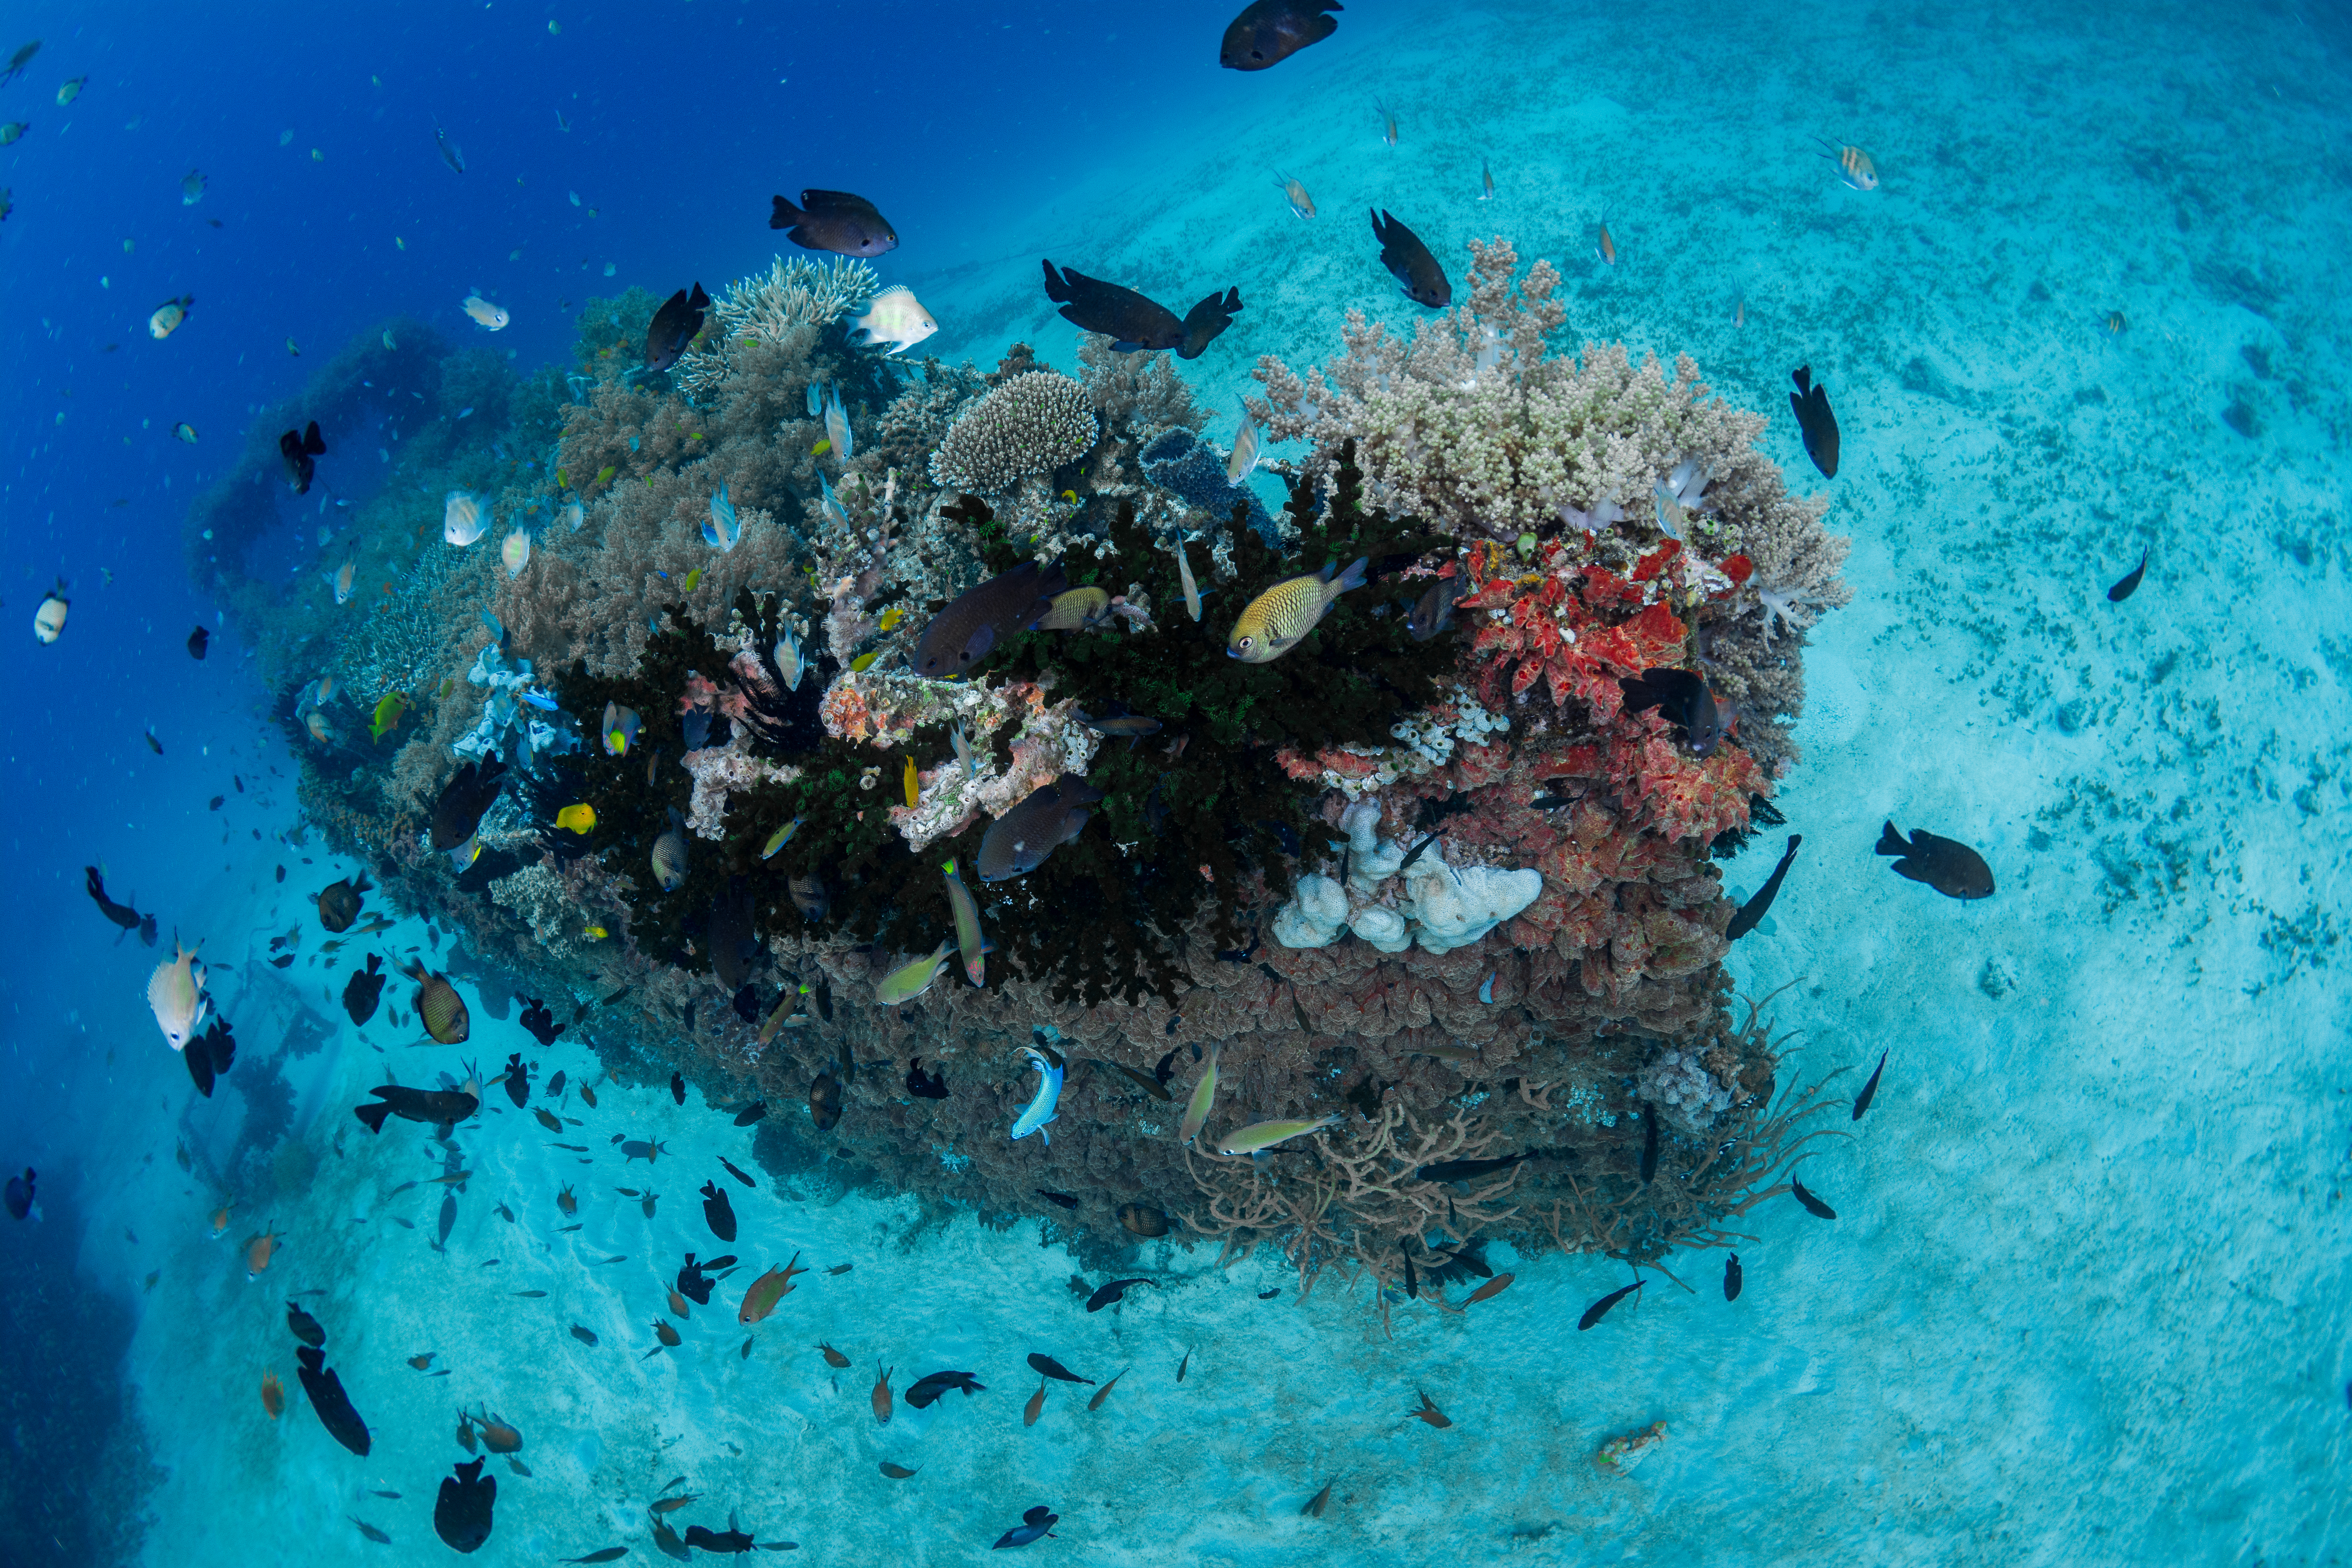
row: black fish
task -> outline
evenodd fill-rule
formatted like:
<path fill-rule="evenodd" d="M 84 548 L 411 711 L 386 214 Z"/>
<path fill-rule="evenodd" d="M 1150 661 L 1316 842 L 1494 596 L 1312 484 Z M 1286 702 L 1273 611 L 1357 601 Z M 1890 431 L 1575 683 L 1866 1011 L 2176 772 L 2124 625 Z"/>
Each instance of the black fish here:
<path fill-rule="evenodd" d="M 1726 707 L 1719 707 L 1705 679 L 1688 670 L 1661 668 L 1644 670 L 1639 678 L 1621 677 L 1618 680 L 1628 713 L 1638 713 L 1655 707 L 1665 719 L 1684 731 L 1687 748 L 1694 755 L 1709 756 L 1721 742 L 1732 716 Z"/>
<path fill-rule="evenodd" d="M 1396 874 L 1400 874 L 1413 864 L 1428 847 L 1441 837 L 1440 832 L 1431 831 L 1416 843 L 1399 864 Z"/>
<path fill-rule="evenodd" d="M 1418 1299 L 1418 1283 L 1416 1274 L 1410 1254 L 1409 1244 L 1400 1239 L 1400 1249 L 1402 1259 L 1405 1291 L 1408 1299 Z"/>
<path fill-rule="evenodd" d="M 1280 1294 L 1280 1289 L 1276 1288 L 1268 1289 L 1258 1293 L 1257 1299 L 1261 1300 L 1273 1300 Z"/>
<path fill-rule="evenodd" d="M 732 1009 L 743 1022 L 756 1026 L 761 1017 L 759 991 L 756 984 L 747 983 L 736 991 L 731 1000 Z"/>
<path fill-rule="evenodd" d="M 425 1090 L 388 1084 L 370 1090 L 382 1103 L 354 1107 L 354 1114 L 373 1132 L 380 1132 L 388 1115 L 444 1128 L 444 1136 L 457 1123 L 471 1118 L 479 1107 L 478 1098 L 462 1090 Z"/>
<path fill-rule="evenodd" d="M 734 1527 L 730 1517 L 730 1528 L 724 1532 L 713 1531 L 700 1525 L 688 1525 L 683 1538 L 685 1546 L 714 1553 L 741 1553 L 752 1550 L 755 1544 L 752 1536 Z"/>
<path fill-rule="evenodd" d="M 1580 1331 L 1589 1330 L 1601 1320 L 1617 1302 L 1643 1286 L 1647 1281 L 1637 1279 L 1634 1283 L 1613 1291 L 1598 1300 L 1585 1310 L 1579 1321 L 1578 1328 Z"/>
<path fill-rule="evenodd" d="M 707 1277 L 703 1265 L 698 1263 L 690 1251 L 676 1278 L 676 1287 L 680 1294 L 699 1305 L 708 1306 L 714 1282 Z"/>
<path fill-rule="evenodd" d="M 1969 847 L 1923 830 L 1914 830 L 1907 844 L 1890 821 L 1885 825 L 1874 852 L 1879 855 L 1898 857 L 1892 868 L 1897 874 L 1929 886 L 1947 896 L 1962 900 L 1989 897 L 1995 889 L 1992 874 L 1981 856 Z"/>
<path fill-rule="evenodd" d="M 1822 1219 L 1833 1220 L 1837 1218 L 1835 1211 L 1802 1184 L 1792 1173 L 1790 1179 L 1792 1193 L 1808 1212 Z"/>
<path fill-rule="evenodd" d="M 1869 1108 L 1874 1097 L 1887 1058 L 1888 1053 L 1883 1050 L 1881 1059 L 1853 1102 L 1851 1120 L 1858 1121 Z"/>
<path fill-rule="evenodd" d="M 1034 561 L 1028 561 L 961 594 L 929 622 L 919 641 L 913 660 L 917 673 L 937 679 L 967 673 L 1002 640 L 1031 628 L 1049 610 L 1053 597 L 1067 589 L 1066 574 L 1058 563 L 1042 570 Z"/>
<path fill-rule="evenodd" d="M 719 1161 L 730 1174 L 747 1187 L 757 1187 L 755 1179 L 721 1156 Z"/>
<path fill-rule="evenodd" d="M 1659 1154 L 1658 1117 L 1654 1108 L 1645 1104 L 1641 1108 L 1645 1129 L 1643 1152 L 1641 1160 L 1640 1179 L 1644 1185 L 1650 1184 L 1654 1178 Z"/>
<path fill-rule="evenodd" d="M 1264 70 L 1336 32 L 1338 20 L 1323 13 L 1344 9 L 1339 0 L 1255 0 L 1226 28 L 1220 47 L 1220 67 L 1244 71 Z"/>
<path fill-rule="evenodd" d="M 320 1421 L 334 1438 L 352 1452 L 363 1457 L 370 1453 L 371 1440 L 365 1425 L 353 1408 L 336 1373 L 324 1367 L 322 1350 L 306 1344 L 298 1349 L 299 1379 Z"/>
<path fill-rule="evenodd" d="M 818 1131 L 829 1131 L 839 1122 L 842 1113 L 842 1091 L 840 1082 L 828 1072 L 821 1072 L 811 1083 L 808 1097 L 814 1122 Z"/>
<path fill-rule="evenodd" d="M 431 848 L 447 852 L 471 840 L 481 818 L 499 796 L 507 765 L 495 758 L 464 765 L 446 784 L 436 799 L 431 820 Z"/>
<path fill-rule="evenodd" d="M 1790 405 L 1800 426 L 1804 447 L 1824 478 L 1834 478 L 1839 465 L 1840 433 L 1824 388 L 1811 383 L 1810 367 L 1801 367 L 1791 374 L 1798 391 L 1790 395 Z"/>
<path fill-rule="evenodd" d="M 393 1538 L 385 1531 L 367 1521 L 359 1519 L 355 1516 L 347 1516 L 357 1527 L 367 1540 L 378 1543 L 390 1544 Z"/>
<path fill-rule="evenodd" d="M 157 925 L 155 914 L 150 912 L 142 917 L 138 929 L 142 942 L 152 949 L 157 943 Z"/>
<path fill-rule="evenodd" d="M 435 1532 L 450 1547 L 462 1553 L 471 1553 L 486 1542 L 492 1531 L 492 1510 L 497 1490 L 496 1478 L 482 1475 L 485 1460 L 479 1458 L 456 1466 L 452 1477 L 442 1479 L 434 1511 Z"/>
<path fill-rule="evenodd" d="M 967 1398 L 975 1393 L 984 1391 L 986 1385 L 977 1383 L 972 1373 L 961 1371 L 941 1371 L 926 1375 L 908 1387 L 903 1397 L 908 1406 L 919 1409 L 927 1408 L 949 1391 L 960 1389 Z"/>
<path fill-rule="evenodd" d="M 1064 1209 L 1075 1211 L 1080 1206 L 1080 1200 L 1075 1195 L 1045 1189 L 1035 1189 L 1036 1194 Z"/>
<path fill-rule="evenodd" d="M 199 625 L 191 632 L 185 645 L 192 658 L 201 661 L 205 658 L 209 638 L 209 632 Z M 2136 584 L 2137 574 L 2134 580 Z"/>
<path fill-rule="evenodd" d="M 760 952 L 753 925 L 753 901 L 741 878 L 732 878 L 721 896 L 714 901 L 708 929 L 713 972 L 719 984 L 732 994 L 749 983 L 751 972 L 750 955 Z"/>
<path fill-rule="evenodd" d="M 1517 1154 L 1496 1158 L 1446 1161 L 1419 1167 L 1414 1173 L 1418 1179 L 1438 1182 L 1455 1182 L 1470 1180 L 1492 1173 L 1503 1170 L 1536 1154 L 1538 1151 L 1531 1150 Z"/>
<path fill-rule="evenodd" d="M 849 193 L 804 188 L 798 208 L 781 195 L 772 197 L 771 229 L 789 230 L 787 237 L 802 247 L 869 258 L 895 248 L 899 240 L 891 226 L 867 199 Z"/>
<path fill-rule="evenodd" d="M 373 889 L 363 870 L 355 878 L 341 879 L 320 891 L 315 900 L 321 927 L 332 933 L 340 933 L 351 928 L 360 913 L 362 896 Z"/>
<path fill-rule="evenodd" d="M 1787 842 L 1787 847 L 1775 868 L 1761 888 L 1737 910 L 1726 928 L 1726 940 L 1735 941 L 1754 931 L 1767 915 L 1792 863 L 1801 841 L 1801 835 L 1790 835 Z"/>
<path fill-rule="evenodd" d="M 566 1026 L 556 1023 L 552 1013 L 541 999 L 532 998 L 520 1016 L 520 1023 L 543 1047 L 551 1046 Z M 562 1076 L 560 1072 L 549 1086 L 549 1092 L 560 1093 Z"/>
<path fill-rule="evenodd" d="M 142 916 L 131 906 L 114 902 L 106 894 L 100 871 L 92 865 L 86 868 L 86 889 L 106 918 L 125 931 L 139 929 Z"/>
<path fill-rule="evenodd" d="M 568 1563 L 596 1564 L 616 1561 L 627 1554 L 630 1548 L 624 1545 L 614 1545 L 583 1556 L 560 1561 Z"/>
<path fill-rule="evenodd" d="M 918 1097 L 942 1100 L 948 1098 L 949 1092 L 942 1077 L 934 1073 L 928 1074 L 920 1068 L 920 1058 L 912 1058 L 905 1081 L 906 1087 L 909 1093 Z"/>
<path fill-rule="evenodd" d="M 1071 1372 L 1055 1359 L 1041 1352 L 1030 1352 L 1026 1359 L 1029 1366 L 1045 1377 L 1068 1382 L 1093 1384 L 1096 1380 L 1080 1376 Z"/>
<path fill-rule="evenodd" d="M 670 370 L 703 328 L 710 300 L 698 280 L 693 286 L 691 296 L 681 288 L 656 311 L 647 328 L 644 361 L 648 373 Z"/>
<path fill-rule="evenodd" d="M 289 967 L 295 960 L 296 955 L 290 952 L 272 959 L 268 961 L 272 966 L 282 969 Z"/>
<path fill-rule="evenodd" d="M 1156 1285 L 1156 1281 L 1147 1279 L 1139 1278 L 1113 1280 L 1097 1289 L 1088 1298 L 1086 1310 L 1091 1313 L 1121 1302 L 1129 1288 L 1136 1285 L 1148 1284 Z"/>
<path fill-rule="evenodd" d="M 1416 641 L 1427 641 L 1451 626 L 1454 606 L 1471 592 L 1471 585 L 1467 573 L 1457 572 L 1454 575 L 1438 579 L 1420 595 L 1407 619 L 1407 630 Z"/>
<path fill-rule="evenodd" d="M 302 1342 L 312 1347 L 322 1348 L 326 1340 L 325 1331 L 316 1319 L 296 1302 L 289 1300 L 288 1304 L 287 1320 L 289 1331 Z"/>
<path fill-rule="evenodd" d="M 183 1055 L 195 1086 L 205 1098 L 210 1098 L 217 1077 L 226 1072 L 235 1059 L 236 1046 L 228 1021 L 215 1012 L 205 1032 L 188 1041 Z"/>
<path fill-rule="evenodd" d="M 380 955 L 369 953 L 365 970 L 353 973 L 347 982 L 342 997 L 343 1005 L 355 1026 L 364 1026 L 377 1010 L 383 988 L 388 976 L 383 972 Z"/>
<path fill-rule="evenodd" d="M 1164 1055 L 1154 1069 L 1153 1076 L 1163 1086 L 1168 1083 L 1172 1077 L 1177 1054 L 1173 1049 Z"/>
<path fill-rule="evenodd" d="M 828 1023 L 833 1022 L 833 1015 L 829 982 L 821 976 L 810 994 L 816 1005 L 822 1020 Z"/>
<path fill-rule="evenodd" d="M 505 1071 L 500 1076 L 512 1103 L 518 1109 L 525 1108 L 529 1094 L 529 1081 L 527 1069 L 519 1053 L 511 1053 Z"/>
<path fill-rule="evenodd" d="M 1181 324 L 1183 341 L 1176 349 L 1177 357 L 1188 360 L 1195 358 L 1230 325 L 1233 317 L 1244 307 L 1237 287 L 1206 297 L 1189 310 Z"/>
<path fill-rule="evenodd" d="M 1743 1279 L 1742 1269 L 1737 1253 L 1727 1255 L 1722 1285 L 1726 1301 L 1737 1300 L 1742 1288 Z"/>
<path fill-rule="evenodd" d="M 1372 229 L 1381 247 L 1380 260 L 1401 284 L 1406 296 L 1425 308 L 1443 309 L 1452 302 L 1451 284 L 1435 258 L 1412 231 L 1381 209 L 1371 213 Z"/>
<path fill-rule="evenodd" d="M 2120 603 L 2130 596 L 2141 584 L 2147 567 L 2148 556 L 2145 547 L 2140 563 L 2132 571 L 2108 589 L 2106 595 L 2110 602 Z"/>
<path fill-rule="evenodd" d="M 686 1103 L 687 1093 L 686 1085 L 681 1072 L 674 1071 L 670 1083 L 670 1088 L 676 1103 L 682 1106 Z"/>
<path fill-rule="evenodd" d="M 737 1232 L 737 1222 L 726 1193 L 712 1182 L 706 1183 L 701 1191 L 705 1199 L 704 1211 L 707 1222 L 714 1235 L 722 1241 L 734 1241 Z"/>
<path fill-rule="evenodd" d="M 12 1218 L 22 1221 L 29 1215 L 36 1198 L 36 1172 L 28 1166 L 21 1176 L 10 1176 L 5 1188 L 5 1205 Z"/>
<path fill-rule="evenodd" d="M 315 474 L 315 457 L 328 452 L 317 423 L 311 420 L 303 433 L 287 429 L 279 437 L 278 447 L 288 482 L 299 495 L 308 492 Z"/>
<path fill-rule="evenodd" d="M 733 1125 L 739 1127 L 750 1126 L 763 1119 L 767 1114 L 767 1104 L 764 1099 L 751 1102 L 737 1112 L 733 1119 Z"/>
<path fill-rule="evenodd" d="M 1042 1504 L 1024 1510 L 1023 1524 L 1005 1532 L 993 1545 L 992 1550 L 1022 1546 L 1032 1543 L 1051 1533 L 1051 1526 L 1058 1521 L 1059 1516 Z"/>
<path fill-rule="evenodd" d="M 1080 776 L 1064 774 L 1033 791 L 1021 803 L 992 823 L 984 833 L 975 867 L 982 881 L 998 881 L 1024 875 L 1040 866 L 1055 847 L 1076 837 L 1090 817 L 1090 808 L 1103 800 L 1103 793 Z"/>
<path fill-rule="evenodd" d="M 1050 300 L 1063 305 L 1059 314 L 1083 330 L 1108 336 L 1113 352 L 1161 351 L 1180 348 L 1186 341 L 1186 325 L 1174 312 L 1136 291 L 1068 268 L 1057 269 L 1049 258 L 1043 261 L 1045 292 Z"/>
<path fill-rule="evenodd" d="M 578 1325 L 572 1325 L 570 1330 L 572 1336 L 592 1348 L 599 1345 L 599 1338 L 593 1331 Z"/>

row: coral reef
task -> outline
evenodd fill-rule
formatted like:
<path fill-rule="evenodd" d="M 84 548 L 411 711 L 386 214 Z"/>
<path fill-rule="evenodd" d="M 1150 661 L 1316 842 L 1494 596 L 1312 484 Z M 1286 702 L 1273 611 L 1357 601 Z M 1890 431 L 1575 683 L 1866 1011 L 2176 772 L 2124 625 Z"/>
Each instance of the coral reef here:
<path fill-rule="evenodd" d="M 984 395 L 958 419 L 929 462 L 931 478 L 942 488 L 981 492 L 1003 492 L 1028 476 L 1047 473 L 1083 456 L 1099 437 L 1100 429 L 1084 385 L 1067 376 L 1036 370 L 1015 377 Z"/>
<path fill-rule="evenodd" d="M 1237 502 L 1243 507 L 1245 524 L 1255 531 L 1267 548 L 1279 551 L 1283 542 L 1274 520 L 1252 491 L 1227 479 L 1224 461 L 1212 447 L 1198 439 L 1192 431 L 1180 426 L 1164 430 L 1139 451 L 1137 460 L 1150 482 L 1214 517 L 1228 513 Z"/>

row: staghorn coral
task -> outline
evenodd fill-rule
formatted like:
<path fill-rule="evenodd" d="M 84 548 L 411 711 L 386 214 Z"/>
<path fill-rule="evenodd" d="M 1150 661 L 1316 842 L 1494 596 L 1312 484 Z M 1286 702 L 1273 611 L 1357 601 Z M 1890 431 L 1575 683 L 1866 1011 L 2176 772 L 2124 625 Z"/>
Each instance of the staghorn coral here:
<path fill-rule="evenodd" d="M 1099 437 L 1100 427 L 1082 384 L 1056 373 L 1037 371 L 1019 375 L 981 398 L 959 418 L 929 461 L 929 474 L 941 488 L 980 492 L 1003 492 L 1027 477 L 1049 472 L 1083 456 Z"/>

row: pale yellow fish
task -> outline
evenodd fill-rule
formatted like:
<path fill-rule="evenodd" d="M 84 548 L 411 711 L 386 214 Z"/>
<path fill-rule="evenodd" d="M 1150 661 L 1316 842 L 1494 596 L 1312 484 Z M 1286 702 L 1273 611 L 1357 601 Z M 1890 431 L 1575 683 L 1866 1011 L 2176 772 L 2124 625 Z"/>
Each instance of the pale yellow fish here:
<path fill-rule="evenodd" d="M 1080 630 L 1095 625 L 1108 613 L 1110 595 L 1101 587 L 1087 586 L 1068 590 L 1053 597 L 1046 614 L 1036 623 L 1036 630 Z"/>
<path fill-rule="evenodd" d="M 902 782 L 907 805 L 911 809 L 919 805 L 919 773 L 914 762 L 910 756 L 905 762 Z"/>
<path fill-rule="evenodd" d="M 1312 220 L 1317 215 L 1317 209 L 1309 195 L 1301 182 L 1293 176 L 1277 174 L 1276 186 L 1283 191 L 1287 205 L 1296 216 L 1303 220 Z"/>
<path fill-rule="evenodd" d="M 509 532 L 501 544 L 501 559 L 510 578 L 519 576 L 530 560 L 532 545 L 531 537 L 526 530 L 517 528 Z"/>
<path fill-rule="evenodd" d="M 1238 486 L 1248 477 L 1257 464 L 1259 450 L 1259 431 L 1253 418 L 1244 404 L 1242 418 L 1225 469 L 1229 483 Z"/>
<path fill-rule="evenodd" d="M 1220 1046 L 1213 1044 L 1209 1048 L 1204 1070 L 1191 1097 L 1178 1135 L 1179 1144 L 1190 1142 L 1200 1131 L 1213 1108 L 1218 1078 Z"/>
<path fill-rule="evenodd" d="M 1361 556 L 1334 579 L 1332 563 L 1328 563 L 1318 574 L 1292 577 L 1265 589 L 1245 606 L 1228 638 L 1228 655 L 1252 664 L 1269 662 L 1298 644 L 1316 626 L 1340 595 L 1363 585 L 1370 558 Z"/>
<path fill-rule="evenodd" d="M 174 960 L 160 963 L 151 977 L 147 997 L 158 1025 L 173 1050 L 183 1051 L 203 1020 L 208 1004 L 204 993 L 205 981 L 196 963 L 196 950 L 177 947 Z"/>
<path fill-rule="evenodd" d="M 1295 1137 L 1314 1132 L 1339 1122 L 1340 1117 L 1333 1115 L 1310 1121 L 1296 1120 L 1275 1121 L 1255 1123 L 1229 1134 L 1219 1146 L 1219 1152 L 1227 1155 L 1247 1154 L 1270 1148 Z"/>
<path fill-rule="evenodd" d="M 876 1000 L 879 1005 L 896 1005 L 912 1000 L 927 990 L 947 965 L 952 948 L 950 942 L 944 939 L 929 955 L 908 963 L 890 972 L 876 984 Z"/>
<path fill-rule="evenodd" d="M 938 332 L 938 322 L 904 285 L 891 285 L 873 296 L 866 314 L 850 319 L 850 331 L 867 334 L 861 346 L 871 348 L 887 345 L 886 353 L 894 355 Z"/>
<path fill-rule="evenodd" d="M 1196 623 L 1202 619 L 1202 597 L 1189 563 L 1181 530 L 1174 540 L 1174 549 L 1185 605 L 1190 617 Z"/>
<path fill-rule="evenodd" d="M 1617 259 L 1616 248 L 1612 236 L 1604 221 L 1598 226 L 1596 251 L 1601 260 L 1606 264 L 1614 267 Z"/>
<path fill-rule="evenodd" d="M 462 548 L 478 542 L 486 531 L 482 504 L 478 498 L 467 491 L 451 489 L 445 497 L 445 540 L 451 545 Z"/>
<path fill-rule="evenodd" d="M 462 308 L 467 315 L 484 329 L 493 331 L 501 330 L 509 324 L 510 315 L 505 309 L 483 299 L 477 293 L 470 293 L 462 303 Z"/>
<path fill-rule="evenodd" d="M 555 816 L 556 826 L 583 836 L 593 831 L 597 820 L 593 806 L 587 803 L 575 803 L 561 808 Z"/>
<path fill-rule="evenodd" d="M 348 560 L 340 568 L 334 579 L 334 590 L 335 601 L 339 605 L 348 602 L 353 590 L 355 573 L 355 563 Z"/>
<path fill-rule="evenodd" d="M 1864 192 L 1874 190 L 1880 183 L 1874 162 L 1866 152 L 1857 146 L 1844 145 L 1835 149 L 1832 154 L 1839 168 L 1843 181 L 1853 189 Z"/>

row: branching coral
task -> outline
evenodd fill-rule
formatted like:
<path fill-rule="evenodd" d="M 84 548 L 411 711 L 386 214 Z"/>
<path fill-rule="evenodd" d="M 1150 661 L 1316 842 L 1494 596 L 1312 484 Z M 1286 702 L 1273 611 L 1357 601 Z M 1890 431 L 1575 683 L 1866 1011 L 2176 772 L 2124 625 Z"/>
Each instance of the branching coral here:
<path fill-rule="evenodd" d="M 734 368 L 738 352 L 755 345 L 807 350 L 807 330 L 823 327 L 865 304 L 878 289 L 878 279 L 864 259 L 835 257 L 820 261 L 806 258 L 773 258 L 770 270 L 735 280 L 711 306 L 716 330 L 707 331 L 697 346 L 683 356 L 670 373 L 680 390 L 698 404 L 719 391 Z"/>
<path fill-rule="evenodd" d="M 1048 472 L 1082 457 L 1101 433 L 1084 386 L 1072 378 L 1051 372 L 1032 372 L 1014 378 L 979 400 L 957 420 L 929 462 L 930 476 L 940 487 L 984 493 L 1004 491 L 1026 477 Z"/>

